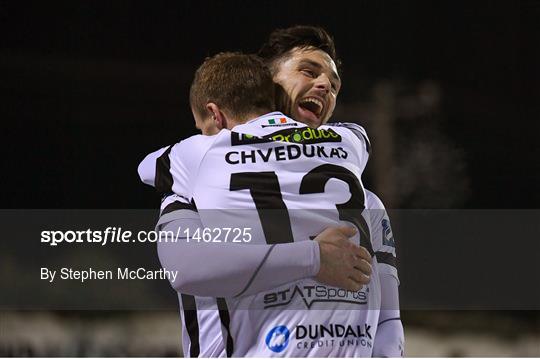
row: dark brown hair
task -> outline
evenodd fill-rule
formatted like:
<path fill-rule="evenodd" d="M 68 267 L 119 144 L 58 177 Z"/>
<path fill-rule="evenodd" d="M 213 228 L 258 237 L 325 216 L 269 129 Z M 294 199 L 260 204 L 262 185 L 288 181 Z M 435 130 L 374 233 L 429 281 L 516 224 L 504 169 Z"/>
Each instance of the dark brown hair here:
<path fill-rule="evenodd" d="M 248 115 L 258 115 L 275 110 L 275 86 L 268 68 L 260 57 L 236 52 L 224 52 L 208 58 L 204 62 L 197 70 L 190 89 L 190 103 L 192 110 L 197 112 L 205 118 L 208 114 L 206 108 L 206 103 L 213 102 L 230 113 L 228 114 L 238 120 L 246 120 Z"/>
<path fill-rule="evenodd" d="M 266 63 L 272 66 L 278 61 L 288 56 L 290 50 L 297 48 L 307 48 L 312 47 L 326 52 L 332 59 L 335 63 L 339 72 L 341 72 L 341 61 L 337 56 L 333 38 L 322 28 L 314 26 L 297 25 L 290 28 L 273 30 L 268 39 L 259 50 L 258 55 L 264 59 Z"/>

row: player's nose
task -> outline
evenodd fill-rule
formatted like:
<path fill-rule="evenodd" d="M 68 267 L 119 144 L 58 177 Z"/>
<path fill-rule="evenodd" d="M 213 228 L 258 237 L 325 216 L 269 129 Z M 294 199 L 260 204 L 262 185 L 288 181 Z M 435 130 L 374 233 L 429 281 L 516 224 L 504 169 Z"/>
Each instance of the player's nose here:
<path fill-rule="evenodd" d="M 317 77 L 315 81 L 315 85 L 314 87 L 318 90 L 323 91 L 326 93 L 330 92 L 331 86 L 331 82 L 329 78 L 326 74 L 323 73 Z"/>

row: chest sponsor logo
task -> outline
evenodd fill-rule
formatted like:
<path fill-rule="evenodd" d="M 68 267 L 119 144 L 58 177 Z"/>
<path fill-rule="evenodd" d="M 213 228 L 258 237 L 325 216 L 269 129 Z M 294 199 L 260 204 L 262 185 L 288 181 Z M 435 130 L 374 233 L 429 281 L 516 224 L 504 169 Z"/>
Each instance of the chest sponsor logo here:
<path fill-rule="evenodd" d="M 266 143 L 276 141 L 292 143 L 311 144 L 329 142 L 342 142 L 341 136 L 331 129 L 294 128 L 288 128 L 263 136 L 256 136 L 247 134 L 243 134 L 235 132 L 231 132 L 231 145 L 233 146 Z"/>
<path fill-rule="evenodd" d="M 325 347 L 338 347 L 359 346 L 367 348 L 372 348 L 372 339 L 371 326 L 365 323 L 362 325 L 345 325 L 328 323 L 330 324 L 304 325 L 297 325 L 294 338 L 297 339 L 296 345 L 297 349 L 309 349 Z"/>
<path fill-rule="evenodd" d="M 289 305 L 295 298 L 299 297 L 307 309 L 311 309 L 314 303 L 345 303 L 361 305 L 367 304 L 369 290 L 369 286 L 365 286 L 362 290 L 353 292 L 338 288 L 331 288 L 321 285 L 300 286 L 296 285 L 294 287 L 284 290 L 265 294 L 263 300 L 265 309 Z"/>
<path fill-rule="evenodd" d="M 286 326 L 281 325 L 273 328 L 266 334 L 265 342 L 268 348 L 275 353 L 279 353 L 286 349 L 289 343 L 290 332 Z"/>
<path fill-rule="evenodd" d="M 371 326 L 366 323 L 362 325 L 350 325 L 327 323 L 329 324 L 319 324 L 297 325 L 292 329 L 294 334 L 291 338 L 295 340 L 295 345 L 297 349 L 310 349 L 326 347 L 338 347 L 359 346 L 367 348 L 372 348 L 372 343 L 373 339 L 371 330 Z M 267 334 L 265 340 L 268 349 L 276 353 L 280 353 L 288 347 L 291 336 L 289 329 L 283 325 L 272 328 Z"/>

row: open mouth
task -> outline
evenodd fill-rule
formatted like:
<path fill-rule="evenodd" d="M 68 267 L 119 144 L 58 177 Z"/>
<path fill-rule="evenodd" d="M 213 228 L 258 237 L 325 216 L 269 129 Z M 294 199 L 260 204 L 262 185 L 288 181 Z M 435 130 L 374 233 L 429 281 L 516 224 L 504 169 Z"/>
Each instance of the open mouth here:
<path fill-rule="evenodd" d="M 308 97 L 303 99 L 299 102 L 299 107 L 304 110 L 306 110 L 312 113 L 318 120 L 321 115 L 323 110 L 323 103 L 319 99 L 312 97 Z"/>

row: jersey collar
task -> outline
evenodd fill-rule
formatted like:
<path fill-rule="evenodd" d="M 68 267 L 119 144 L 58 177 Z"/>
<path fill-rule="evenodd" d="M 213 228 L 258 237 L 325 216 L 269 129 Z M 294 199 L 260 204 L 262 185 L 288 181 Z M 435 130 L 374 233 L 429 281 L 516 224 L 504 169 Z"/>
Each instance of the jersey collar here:
<path fill-rule="evenodd" d="M 270 121 L 270 123 L 273 119 L 275 123 L 284 123 L 293 121 L 292 119 L 286 116 L 281 112 L 277 111 L 273 112 L 271 112 L 258 117 L 246 122 L 246 124 L 255 122 L 260 121 Z"/>
<path fill-rule="evenodd" d="M 283 124 L 296 122 L 296 121 L 285 115 L 282 112 L 276 111 L 275 112 L 271 112 L 258 117 L 241 124 L 235 126 L 229 131 L 237 131 L 241 127 L 251 124 L 260 123 L 263 127 L 270 126 L 274 126 L 278 127 Z"/>

